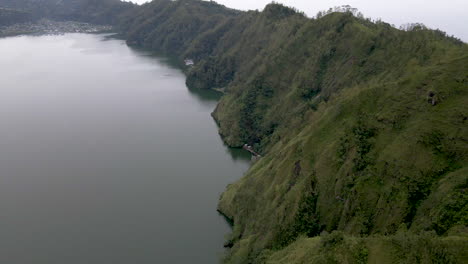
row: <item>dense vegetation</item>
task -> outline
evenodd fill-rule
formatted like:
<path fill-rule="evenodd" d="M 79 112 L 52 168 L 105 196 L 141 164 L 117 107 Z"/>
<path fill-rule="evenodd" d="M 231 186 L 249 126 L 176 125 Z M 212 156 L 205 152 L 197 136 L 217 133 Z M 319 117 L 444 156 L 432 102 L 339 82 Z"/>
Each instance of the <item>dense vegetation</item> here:
<path fill-rule="evenodd" d="M 199 36 L 211 30 L 230 18 L 235 17 L 238 12 L 224 7 L 213 2 L 182 0 L 180 1 L 154 1 L 144 5 L 135 12 L 129 13 L 122 20 L 120 27 L 124 34 L 130 44 L 142 46 L 164 52 L 181 55 L 193 45 L 193 41 Z M 207 52 L 202 55 L 207 55 Z"/>
<path fill-rule="evenodd" d="M 269 4 L 264 11 L 239 12 L 211 2 L 195 0 L 156 0 L 139 8 L 131 5 L 110 13 L 108 21 L 114 22 L 129 43 L 195 60 L 195 65 L 187 70 L 187 85 L 192 88 L 222 88 L 226 93 L 213 114 L 219 125 L 221 134 L 228 144 L 236 148 L 247 142 L 264 155 L 241 180 L 229 186 L 220 201 L 219 210 L 234 221 L 234 229 L 227 245 L 232 246 L 225 262 L 236 263 L 460 263 L 467 259 L 468 187 L 468 45 L 439 31 L 430 30 L 419 24 L 400 30 L 380 21 L 365 19 L 353 9 L 346 8 L 323 13 L 312 19 L 293 9 L 277 4 Z M 96 13 L 107 13 L 107 7 L 101 7 Z"/>
<path fill-rule="evenodd" d="M 19 10 L 12 9 L 6 8 L 1 8 L 0 6 L 0 26 L 5 26 L 13 24 L 29 22 L 34 21 L 34 19 L 31 13 Z"/>
<path fill-rule="evenodd" d="M 213 114 L 220 126 L 220 132 L 227 143 L 235 147 L 248 143 L 266 155 L 243 178 L 229 187 L 222 197 L 219 209 L 236 223 L 229 244 L 233 246 L 226 261 L 234 263 L 264 261 L 267 255 L 277 256 L 274 252 L 294 242 L 300 235 L 317 236 L 324 232 L 343 231 L 350 240 L 379 234 L 393 236 L 399 231 L 411 238 L 414 247 L 421 247 L 425 240 L 418 239 L 420 232 L 434 231 L 440 237 L 465 236 L 467 217 L 467 134 L 468 101 L 467 97 L 468 51 L 466 44 L 439 31 L 429 30 L 419 23 L 401 31 L 381 21 L 373 22 L 348 9 L 323 13 L 316 19 L 310 19 L 295 10 L 276 4 L 268 5 L 263 12 L 236 12 L 217 5 L 192 1 L 153 1 L 126 29 L 129 42 L 177 54 L 182 58 L 195 59 L 196 65 L 188 71 L 187 85 L 193 88 L 222 88 L 227 92 Z M 187 29 L 193 19 L 195 27 Z M 390 236 L 381 241 L 393 241 Z"/>
<path fill-rule="evenodd" d="M 55 0 L 0 0 L 0 7 L 16 9 L 26 12 L 31 13 L 35 19 L 44 18 L 59 20 L 64 20 L 81 21 L 100 24 L 114 24 L 118 22 L 119 16 L 126 12 L 129 12 L 136 7 L 136 5 L 118 0 L 63 0 L 59 1 Z"/>

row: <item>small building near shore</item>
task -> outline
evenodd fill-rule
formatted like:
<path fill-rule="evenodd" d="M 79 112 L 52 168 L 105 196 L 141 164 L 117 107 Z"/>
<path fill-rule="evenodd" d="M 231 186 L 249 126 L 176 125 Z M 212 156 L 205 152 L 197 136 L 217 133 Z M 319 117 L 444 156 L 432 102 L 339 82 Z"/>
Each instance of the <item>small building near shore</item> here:
<path fill-rule="evenodd" d="M 184 60 L 185 65 L 188 66 L 193 66 L 194 65 L 194 61 L 190 59 L 185 59 L 187 60 Z"/>

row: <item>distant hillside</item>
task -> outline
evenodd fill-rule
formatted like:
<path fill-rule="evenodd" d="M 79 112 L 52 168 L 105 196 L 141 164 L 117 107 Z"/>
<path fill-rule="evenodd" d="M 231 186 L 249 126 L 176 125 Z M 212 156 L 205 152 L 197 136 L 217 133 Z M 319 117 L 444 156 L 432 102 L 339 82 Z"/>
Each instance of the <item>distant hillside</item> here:
<path fill-rule="evenodd" d="M 223 25 L 228 21 L 240 15 L 239 11 L 229 9 L 212 1 L 190 0 L 171 1 L 167 0 L 156 0 L 142 6 L 134 12 L 127 13 L 127 16 L 122 19 L 119 24 L 121 31 L 125 34 L 128 43 L 145 47 L 177 55 L 183 57 L 187 50 L 194 46 L 194 41 L 200 37 Z M 203 56 L 209 56 L 209 53 L 205 52 Z M 214 45 L 218 39 L 213 39 Z"/>
<path fill-rule="evenodd" d="M 57 20 L 66 20 L 81 21 L 102 24 L 112 24 L 117 23 L 119 16 L 137 6 L 130 3 L 117 0 L 0 0 L 0 7 L 7 8 L 12 8 L 29 12 L 33 14 L 35 18 L 45 18 Z"/>
<path fill-rule="evenodd" d="M 22 23 L 29 22 L 34 20 L 33 15 L 29 12 L 18 10 L 6 8 L 0 8 L 0 26 L 4 26 L 18 23 Z"/>
<path fill-rule="evenodd" d="M 234 231 L 226 244 L 230 249 L 225 261 L 232 263 L 463 263 L 468 249 L 468 46 L 459 40 L 416 23 L 403 32 L 384 22 L 367 20 L 350 8 L 342 8 L 312 19 L 293 9 L 277 4 L 270 4 L 262 11 L 239 12 L 212 2 L 197 0 L 157 0 L 139 7 L 131 6 L 120 9 L 121 4 L 100 5 L 95 14 L 106 13 L 130 44 L 170 53 L 182 59 L 192 59 L 196 64 L 187 70 L 187 85 L 192 89 L 221 89 L 226 93 L 213 114 L 219 125 L 220 133 L 227 144 L 236 148 L 249 143 L 263 156 L 241 180 L 229 186 L 220 201 L 219 210 L 234 222 Z M 97 22 L 98 15 L 80 16 Z"/>

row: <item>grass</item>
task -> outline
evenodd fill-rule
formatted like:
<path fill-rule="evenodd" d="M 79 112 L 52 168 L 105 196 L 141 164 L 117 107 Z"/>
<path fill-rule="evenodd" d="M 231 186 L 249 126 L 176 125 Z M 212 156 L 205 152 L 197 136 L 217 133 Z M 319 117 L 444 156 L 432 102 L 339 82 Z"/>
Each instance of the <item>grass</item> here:
<path fill-rule="evenodd" d="M 187 71 L 187 84 L 190 89 L 219 88 L 226 92 L 213 114 L 225 142 L 235 148 L 247 143 L 263 156 L 241 180 L 229 186 L 221 198 L 218 209 L 235 223 L 229 240 L 232 247 L 224 260 L 229 263 L 459 263 L 466 261 L 468 149 L 468 45 L 439 31 L 417 26 L 407 31 L 398 30 L 381 21 L 375 22 L 347 13 L 331 13 L 316 19 L 309 19 L 296 10 L 274 3 L 267 6 L 263 12 L 254 11 L 244 12 L 228 9 L 213 2 L 194 0 L 156 0 L 140 7 L 112 0 L 104 3 L 104 7 L 116 2 L 115 8 L 107 10 L 92 10 L 86 14 L 109 14 L 88 19 L 114 21 L 129 43 L 178 56 L 180 60 L 193 59 L 196 64 Z"/>
<path fill-rule="evenodd" d="M 431 233 L 414 234 L 406 232 L 401 232 L 392 236 L 380 236 L 358 237 L 348 236 L 339 232 L 335 232 L 330 234 L 326 234 L 319 237 L 311 238 L 302 237 L 288 247 L 276 252 L 267 252 L 263 258 L 263 263 L 273 264 L 286 263 L 296 264 L 317 263 L 350 263 L 362 264 L 367 263 L 374 264 L 409 263 L 413 264 L 420 263 L 464 263 L 468 256 L 465 252 L 467 252 L 467 238 L 454 236 L 446 237 L 438 237 Z"/>

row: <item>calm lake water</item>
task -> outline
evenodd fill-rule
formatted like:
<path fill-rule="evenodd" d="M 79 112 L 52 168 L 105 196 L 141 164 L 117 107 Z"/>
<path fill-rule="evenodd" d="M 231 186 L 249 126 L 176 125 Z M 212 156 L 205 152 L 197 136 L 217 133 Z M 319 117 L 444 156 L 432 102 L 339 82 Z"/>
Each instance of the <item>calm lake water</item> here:
<path fill-rule="evenodd" d="M 231 150 L 224 146 L 210 113 L 214 108 L 219 95 L 213 92 L 190 91 L 185 85 L 185 75 L 166 59 L 127 47 L 123 41 L 109 38 L 104 35 L 69 34 L 62 36 L 16 37 L 0 39 L 0 264 L 61 264 L 218 263 L 222 255 L 224 237 L 231 229 L 216 211 L 219 196 L 228 184 L 241 177 L 249 165 L 249 156 L 241 150 Z"/>

